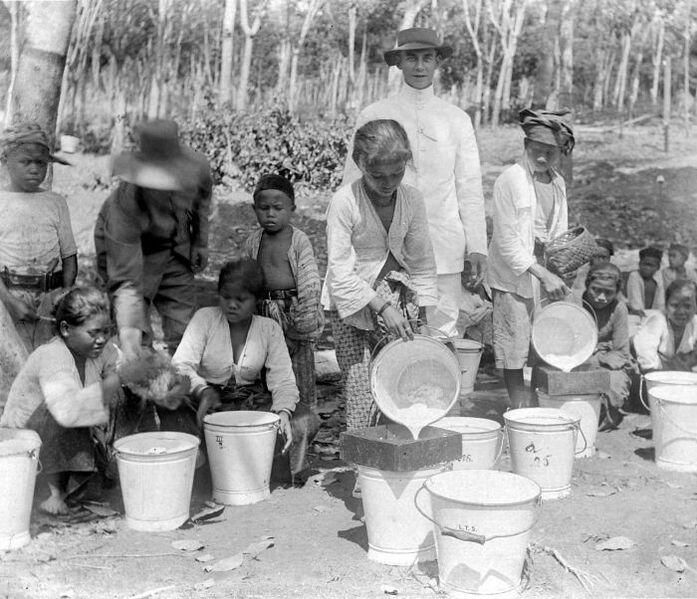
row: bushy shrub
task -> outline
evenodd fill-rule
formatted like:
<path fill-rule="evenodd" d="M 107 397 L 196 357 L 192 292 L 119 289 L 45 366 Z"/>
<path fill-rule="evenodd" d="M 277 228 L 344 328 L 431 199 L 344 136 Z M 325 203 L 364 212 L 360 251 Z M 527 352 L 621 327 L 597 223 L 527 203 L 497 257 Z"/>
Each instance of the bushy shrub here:
<path fill-rule="evenodd" d="M 246 190 L 251 190 L 259 176 L 266 173 L 279 173 L 295 183 L 303 184 L 313 190 L 334 190 L 340 183 L 343 165 L 351 132 L 351 126 L 345 117 L 302 120 L 283 107 L 271 107 L 245 113 L 236 113 L 230 110 L 210 107 L 194 121 L 182 123 L 182 139 L 192 147 L 208 157 L 216 182 L 220 182 L 225 178 L 236 179 Z"/>

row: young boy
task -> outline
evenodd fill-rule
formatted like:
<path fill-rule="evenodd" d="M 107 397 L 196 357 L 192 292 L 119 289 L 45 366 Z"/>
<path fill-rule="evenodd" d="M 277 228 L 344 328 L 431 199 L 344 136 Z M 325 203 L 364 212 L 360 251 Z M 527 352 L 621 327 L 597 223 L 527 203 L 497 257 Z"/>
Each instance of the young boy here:
<path fill-rule="evenodd" d="M 669 246 L 668 255 L 669 266 L 662 269 L 661 271 L 664 287 L 667 289 L 671 282 L 677 279 L 685 279 L 697 282 L 697 273 L 694 269 L 685 267 L 685 264 L 689 257 L 689 248 L 683 244 L 677 243 L 673 243 Z"/>
<path fill-rule="evenodd" d="M 619 410 L 628 398 L 631 383 L 630 375 L 635 369 L 630 353 L 628 318 L 628 312 L 626 304 L 618 299 L 621 282 L 621 272 L 615 265 L 606 262 L 592 265 L 586 278 L 583 307 L 594 316 L 598 326 L 598 344 L 593 356 L 588 360 L 589 364 L 610 370 L 610 387 L 601 417 L 600 430 L 608 430 L 617 427 L 622 417 Z"/>
<path fill-rule="evenodd" d="M 314 345 L 324 327 L 324 314 L 320 301 L 321 283 L 312 246 L 307 235 L 289 223 L 295 208 L 295 198 L 292 184 L 280 175 L 264 175 L 259 181 L 253 194 L 255 211 L 260 227 L 247 238 L 244 247 L 244 254 L 258 261 L 264 273 L 266 285 L 266 298 L 260 302 L 259 311 L 262 315 L 273 318 L 281 325 L 284 331 L 300 396 L 300 401 L 312 406 L 316 405 L 317 399 L 315 380 Z"/>
<path fill-rule="evenodd" d="M 663 278 L 659 273 L 662 257 L 662 251 L 654 247 L 646 247 L 639 252 L 639 270 L 630 272 L 627 282 L 627 302 L 630 314 L 638 315 L 643 318 L 647 309 L 664 310 L 665 304 Z"/>
<path fill-rule="evenodd" d="M 0 300 L 9 313 L 19 336 L 29 353 L 52 337 L 50 317 L 55 289 L 72 287 L 77 274 L 77 250 L 73 235 L 67 203 L 63 197 L 40 187 L 46 175 L 49 162 L 67 163 L 51 154 L 48 135 L 36 123 L 21 123 L 5 130 L 0 137 L 0 162 L 6 167 L 9 181 L 0 194 Z"/>

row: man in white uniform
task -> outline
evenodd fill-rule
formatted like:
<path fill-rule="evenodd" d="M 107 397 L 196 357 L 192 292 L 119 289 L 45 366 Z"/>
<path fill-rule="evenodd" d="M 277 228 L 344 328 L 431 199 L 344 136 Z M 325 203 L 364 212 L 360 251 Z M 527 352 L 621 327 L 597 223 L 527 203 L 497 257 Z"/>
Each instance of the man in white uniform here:
<path fill-rule="evenodd" d="M 487 242 L 484 205 L 479 158 L 475 135 L 469 116 L 456 106 L 434 96 L 433 76 L 441 61 L 452 53 L 451 48 L 440 43 L 435 31 L 422 28 L 412 28 L 398 32 L 396 47 L 384 53 L 386 64 L 399 67 L 405 83 L 397 94 L 368 106 L 358 116 L 356 129 L 369 121 L 377 119 L 393 119 L 400 123 L 407 132 L 413 156 L 413 163 L 409 164 L 403 182 L 418 187 L 424 198 L 438 275 L 438 305 L 428 317 L 430 325 L 450 336 L 455 335 L 459 309 L 462 301 L 461 273 L 466 259 L 472 263 L 477 285 L 483 280 L 486 270 Z M 351 157 L 350 147 L 342 184 L 347 184 L 360 177 L 360 172 Z"/>

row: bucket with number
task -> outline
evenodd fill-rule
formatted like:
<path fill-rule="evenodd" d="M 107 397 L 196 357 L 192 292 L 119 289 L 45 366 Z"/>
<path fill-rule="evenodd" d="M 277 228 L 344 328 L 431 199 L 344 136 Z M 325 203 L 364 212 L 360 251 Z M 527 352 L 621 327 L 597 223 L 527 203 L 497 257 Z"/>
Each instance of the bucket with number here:
<path fill-rule="evenodd" d="M 583 434 L 580 428 L 580 417 L 554 408 L 521 408 L 504 413 L 513 471 L 534 481 L 542 488 L 542 500 L 562 498 L 570 495 L 571 488 L 570 484 L 576 450 L 576 439 L 579 432 Z M 586 450 L 585 443 L 581 450 Z"/>

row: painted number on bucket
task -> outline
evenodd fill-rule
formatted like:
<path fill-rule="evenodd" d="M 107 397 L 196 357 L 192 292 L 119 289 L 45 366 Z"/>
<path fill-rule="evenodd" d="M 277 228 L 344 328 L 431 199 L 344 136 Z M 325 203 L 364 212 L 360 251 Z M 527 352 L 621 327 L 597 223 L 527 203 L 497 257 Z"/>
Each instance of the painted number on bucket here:
<path fill-rule="evenodd" d="M 551 455 L 547 454 L 546 456 L 542 457 L 536 455 L 533 460 L 533 464 L 537 466 L 546 467 L 550 465 L 550 461 Z M 540 450 L 535 447 L 534 443 L 531 443 L 525 447 L 525 451 L 529 453 L 537 454 Z"/>
<path fill-rule="evenodd" d="M 215 440 L 216 442 L 219 446 L 221 449 L 223 446 L 223 439 L 221 435 L 216 435 Z"/>
<path fill-rule="evenodd" d="M 474 461 L 471 455 L 463 455 L 460 461 L 463 462 L 471 463 Z"/>

